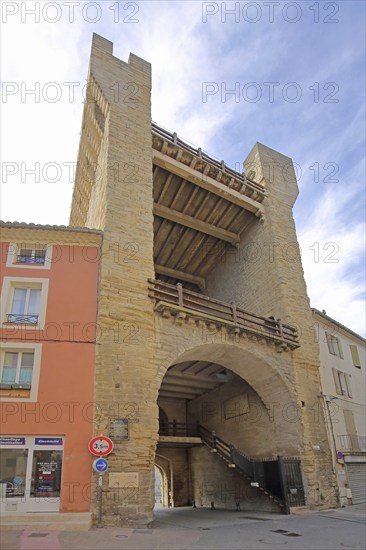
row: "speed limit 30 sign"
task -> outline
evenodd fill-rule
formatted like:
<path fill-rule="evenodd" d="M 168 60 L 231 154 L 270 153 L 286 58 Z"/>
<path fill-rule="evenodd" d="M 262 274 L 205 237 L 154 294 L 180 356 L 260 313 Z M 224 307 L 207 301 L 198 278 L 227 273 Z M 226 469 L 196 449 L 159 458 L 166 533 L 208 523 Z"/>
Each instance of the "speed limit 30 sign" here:
<path fill-rule="evenodd" d="M 96 456 L 100 457 L 109 455 L 113 450 L 113 444 L 112 440 L 108 437 L 100 435 L 102 436 L 97 436 L 93 438 L 89 441 L 88 448 L 91 453 Z"/>

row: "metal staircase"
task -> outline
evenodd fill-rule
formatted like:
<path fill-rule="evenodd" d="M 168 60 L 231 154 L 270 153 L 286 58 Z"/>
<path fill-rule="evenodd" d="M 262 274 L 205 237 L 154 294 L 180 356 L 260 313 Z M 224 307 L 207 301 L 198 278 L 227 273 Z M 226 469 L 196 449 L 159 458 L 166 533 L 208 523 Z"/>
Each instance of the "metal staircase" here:
<path fill-rule="evenodd" d="M 299 505 L 305 505 L 300 468 L 300 461 L 297 459 L 287 459 L 280 456 L 273 460 L 256 460 L 248 457 L 232 445 L 227 443 L 216 435 L 199 424 L 198 431 L 201 441 L 227 463 L 228 467 L 235 469 L 241 475 L 250 481 L 251 485 L 256 488 L 275 502 L 279 504 L 283 513 L 290 514 L 290 504 Z M 296 475 L 293 475 L 297 469 Z"/>

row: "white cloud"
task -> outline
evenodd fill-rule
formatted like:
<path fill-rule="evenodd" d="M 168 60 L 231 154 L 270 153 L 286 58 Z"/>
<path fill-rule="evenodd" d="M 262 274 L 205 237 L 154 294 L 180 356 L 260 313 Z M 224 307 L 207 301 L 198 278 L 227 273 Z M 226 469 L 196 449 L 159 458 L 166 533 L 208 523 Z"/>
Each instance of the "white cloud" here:
<path fill-rule="evenodd" d="M 357 222 L 351 225 L 347 222 L 341 221 L 341 211 L 357 197 L 351 187 L 344 190 L 329 190 L 322 198 L 307 225 L 299 234 L 299 240 L 302 252 L 302 259 L 308 291 L 313 306 L 321 310 L 325 309 L 329 315 L 360 334 L 365 334 L 364 285 L 363 259 L 365 238 L 365 227 L 363 223 Z"/>

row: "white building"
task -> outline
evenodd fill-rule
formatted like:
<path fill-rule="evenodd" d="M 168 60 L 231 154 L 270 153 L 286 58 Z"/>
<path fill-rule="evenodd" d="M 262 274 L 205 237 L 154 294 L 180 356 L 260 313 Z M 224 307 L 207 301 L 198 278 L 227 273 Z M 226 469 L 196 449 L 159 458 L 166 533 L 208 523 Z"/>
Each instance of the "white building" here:
<path fill-rule="evenodd" d="M 315 325 L 315 337 L 320 347 L 320 376 L 322 389 L 321 397 L 328 421 L 328 433 L 333 454 L 333 462 L 338 481 L 341 505 L 356 504 L 366 501 L 366 447 L 365 404 L 366 393 L 365 382 L 365 339 L 333 319 L 327 316 L 325 311 L 321 312 L 313 308 L 313 313 Z"/>

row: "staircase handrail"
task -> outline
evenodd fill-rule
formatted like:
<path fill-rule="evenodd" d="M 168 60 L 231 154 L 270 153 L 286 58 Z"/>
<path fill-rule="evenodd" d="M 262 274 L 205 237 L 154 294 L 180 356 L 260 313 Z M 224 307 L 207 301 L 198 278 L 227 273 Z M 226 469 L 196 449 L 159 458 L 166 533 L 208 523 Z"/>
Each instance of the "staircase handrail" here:
<path fill-rule="evenodd" d="M 216 435 L 215 431 L 211 431 L 199 424 L 198 427 L 199 434 L 204 443 L 228 459 L 228 457 L 233 465 L 253 482 L 257 483 L 259 487 L 274 498 L 280 505 L 283 509 L 285 505 L 283 498 L 269 490 L 266 486 L 263 463 L 268 462 L 278 462 L 278 458 L 267 460 L 260 460 L 251 458 L 247 456 L 233 445 L 227 443 Z M 222 449 L 229 449 L 230 452 L 222 452 Z"/>

